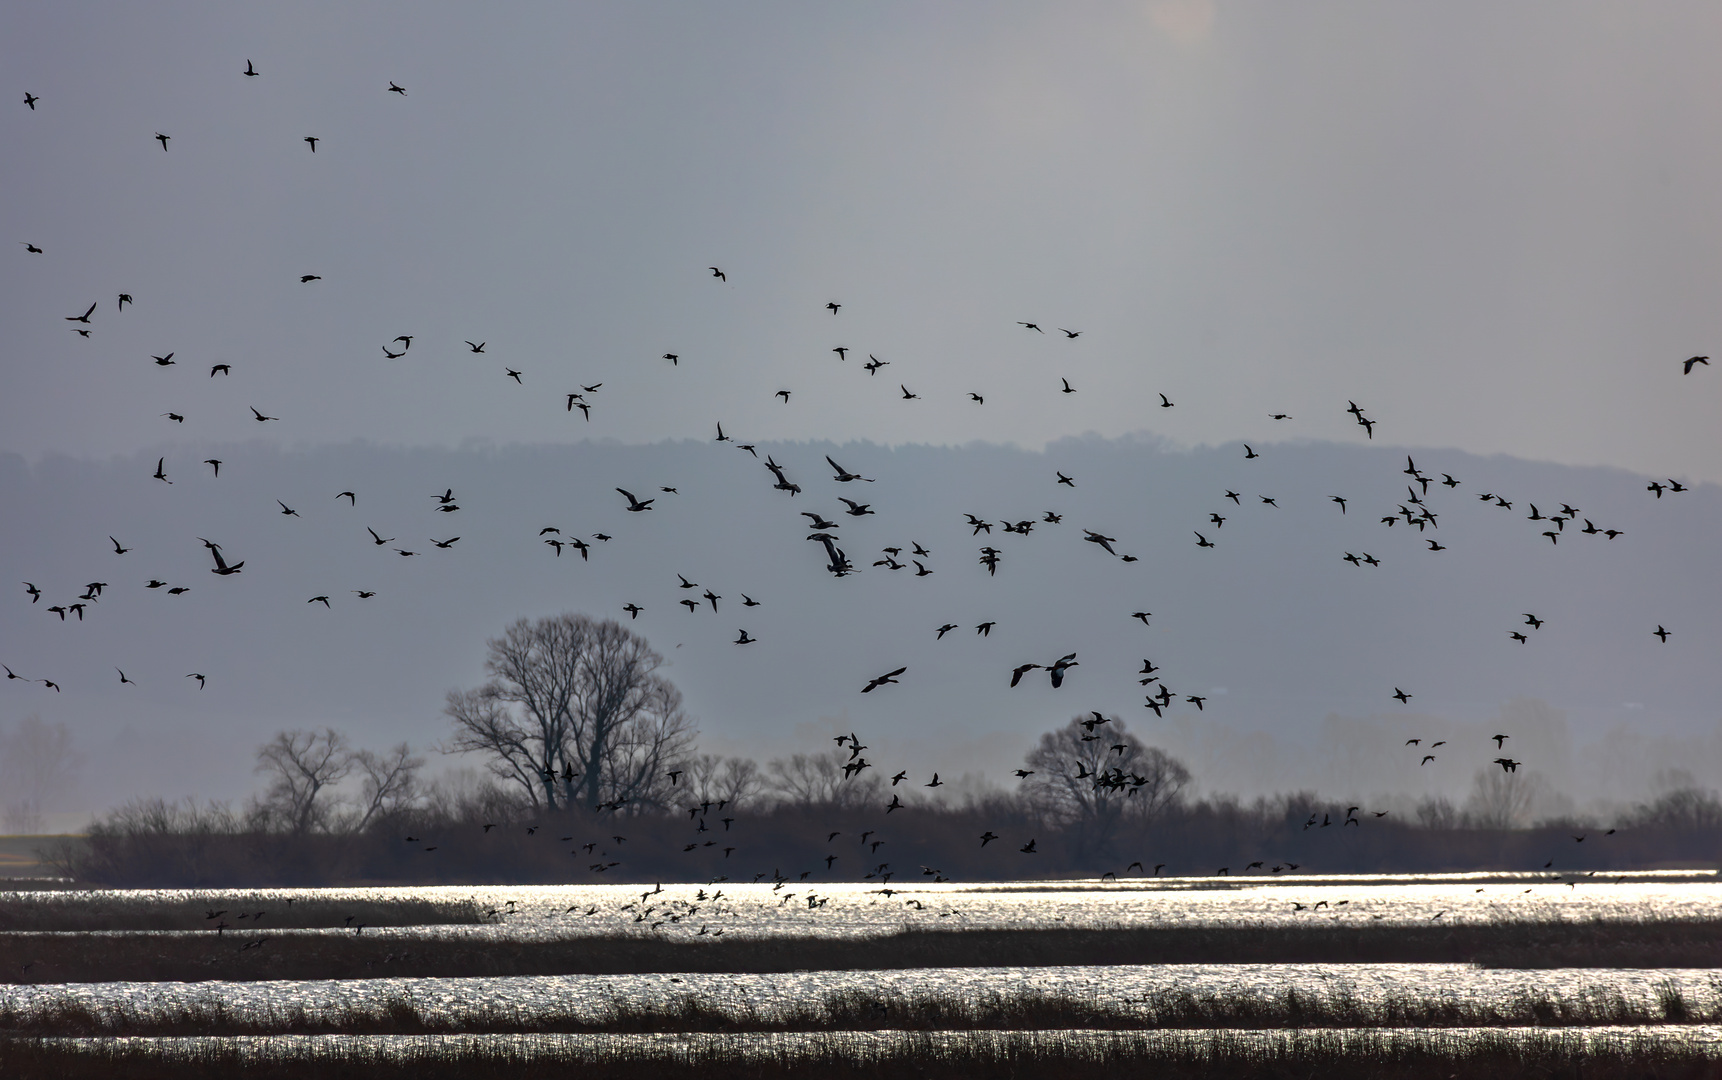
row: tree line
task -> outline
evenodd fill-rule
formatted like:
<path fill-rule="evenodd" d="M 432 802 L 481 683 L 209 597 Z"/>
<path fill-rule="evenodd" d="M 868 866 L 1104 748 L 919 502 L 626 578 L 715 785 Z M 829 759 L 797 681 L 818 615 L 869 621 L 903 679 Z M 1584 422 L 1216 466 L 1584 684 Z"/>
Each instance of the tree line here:
<path fill-rule="evenodd" d="M 1129 732 L 1124 719 L 1093 713 L 1072 718 L 1029 747 L 1013 793 L 970 789 L 954 799 L 916 784 L 898 788 L 852 748 L 792 754 L 765 762 L 699 752 L 696 728 L 647 640 L 614 621 L 569 614 L 514 624 L 488 642 L 483 684 L 448 692 L 444 710 L 453 732 L 433 749 L 474 758 L 481 767 L 426 780 L 426 758 L 404 743 L 382 752 L 356 748 L 335 729 L 282 731 L 258 749 L 255 768 L 265 787 L 242 808 L 142 798 L 118 807 L 94 823 L 84 843 L 64 846 L 54 856 L 71 876 L 93 881 L 162 884 L 216 883 L 210 873 L 297 884 L 338 880 L 740 880 L 787 864 L 830 881 L 899 874 L 909 859 L 936 878 L 1010 878 L 1144 873 L 1193 874 L 1533 868 L 1558 834 L 1597 823 L 1561 819 L 1528 829 L 1524 817 L 1542 782 L 1533 771 L 1480 770 L 1465 804 L 1427 799 L 1409 815 L 1357 818 L 1358 810 L 1306 791 L 1245 801 L 1225 796 L 1191 797 L 1193 778 L 1184 764 Z M 1688 786 L 1638 807 L 1584 855 L 1593 869 L 1707 860 L 1722 829 L 1722 805 L 1715 793 Z M 836 838 L 879 834 L 865 859 Z M 1563 868 L 1579 864 L 1563 849 Z"/>

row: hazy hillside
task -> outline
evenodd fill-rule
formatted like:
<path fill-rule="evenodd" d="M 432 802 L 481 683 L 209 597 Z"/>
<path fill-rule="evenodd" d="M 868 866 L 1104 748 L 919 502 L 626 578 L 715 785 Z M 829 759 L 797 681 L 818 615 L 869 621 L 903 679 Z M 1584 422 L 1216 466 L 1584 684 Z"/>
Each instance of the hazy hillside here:
<path fill-rule="evenodd" d="M 443 738 L 442 694 L 479 681 L 484 639 L 515 618 L 571 610 L 625 618 L 624 603 L 644 606 L 636 626 L 666 656 L 711 749 L 767 757 L 820 746 L 838 729 L 861 731 L 878 761 L 1004 781 L 1037 733 L 1079 711 L 1118 712 L 1146 736 L 1186 755 L 1203 785 L 1460 793 L 1495 750 L 1486 737 L 1505 707 L 1522 731 L 1509 750 L 1585 798 L 1632 798 L 1669 765 L 1722 780 L 1716 737 L 1722 686 L 1722 580 L 1714 566 L 1722 503 L 1714 485 L 1656 499 L 1637 475 L 1443 451 L 1416 452 L 1439 528 L 1381 524 L 1407 502 L 1406 452 L 1315 443 L 1179 450 L 1145 440 L 1065 439 L 1043 454 L 996 446 L 758 445 L 759 460 L 730 443 L 539 445 L 401 450 L 360 443 L 283 452 L 254 445 L 168 445 L 126 460 L 0 459 L 1 660 L 24 677 L 54 679 L 64 692 L 14 680 L 0 685 L 0 720 L 33 713 L 71 725 L 90 759 L 74 803 L 94 809 L 138 792 L 236 797 L 248 790 L 253 746 L 280 727 L 335 724 L 364 745 Z M 834 578 L 803 511 L 825 514 L 860 573 Z M 1179 698 L 1162 721 L 1144 708 L 1137 677 L 1149 657 Z M 1075 651 L 1080 662 L 1057 692 L 1038 671 L 1010 690 L 1011 669 Z M 1408 730 L 1464 734 L 1427 768 L 1402 747 Z M 109 584 L 81 621 L 48 614 L 96 580 Z M 1581 512 L 1551 544 L 1531 504 L 1547 515 L 1569 504 Z M 542 542 L 545 527 L 588 539 L 590 561 Z M 217 578 L 199 536 L 218 542 L 244 573 Z M 868 678 L 906 664 L 902 684 L 861 696 Z M 834 483 L 824 454 L 875 482 Z M 773 491 L 768 453 L 804 492 Z M 630 514 L 617 486 L 656 500 L 650 512 Z M 692 613 L 677 605 L 710 587 L 723 598 Z M 1084 528 L 1112 537 L 1123 562 L 1083 539 Z M 899 572 L 871 565 L 886 546 L 903 548 Z M 872 505 L 872 516 L 846 517 L 839 495 Z M 1002 533 L 1000 520 L 1036 520 L 1028 536 Z M 986 544 L 1002 552 L 995 577 L 977 561 Z M 434 495 L 452 487 L 460 511 L 440 514 Z M 143 587 L 152 578 L 191 588 L 180 597 Z M 921 578 L 909 560 L 914 542 L 931 551 Z M 1583 535 L 1584 518 L 1623 536 Z M 1344 553 L 1371 554 L 1380 566 L 1348 564 Z M 1485 491 L 1514 502 L 1511 510 L 1477 499 Z M 996 524 L 973 536 L 966 513 Z M 151 478 L 160 455 L 171 485 Z M 32 606 L 21 581 L 45 592 Z M 743 627 L 758 643 L 731 644 Z"/>

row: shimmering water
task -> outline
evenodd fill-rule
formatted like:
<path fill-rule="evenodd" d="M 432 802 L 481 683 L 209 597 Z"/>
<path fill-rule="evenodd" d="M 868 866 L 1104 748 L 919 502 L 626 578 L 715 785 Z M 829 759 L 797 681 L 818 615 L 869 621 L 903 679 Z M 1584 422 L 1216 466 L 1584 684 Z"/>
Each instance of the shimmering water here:
<path fill-rule="evenodd" d="M 123 932 L 128 910 L 171 904 L 241 911 L 283 909 L 289 900 L 316 899 L 329 906 L 413 899 L 476 904 L 484 923 L 368 928 L 363 933 L 403 939 L 482 937 L 524 941 L 619 933 L 669 937 L 815 935 L 839 937 L 878 936 L 910 927 L 984 927 L 989 928 L 1283 925 L 1314 919 L 1355 923 L 1412 924 L 1722 917 L 1722 882 L 1714 873 L 1652 872 L 1605 878 L 1491 874 L 938 884 L 914 880 L 887 885 L 774 882 L 697 885 L 521 886 L 241 891 L 123 891 L 14 894 L 0 903 L 42 905 L 42 914 L 99 904 Z M 653 974 L 543 977 L 379 979 L 334 981 L 74 984 L 0 987 L 0 999 L 22 1008 L 67 999 L 142 1016 L 161 1010 L 219 1003 L 238 1013 L 302 1008 L 313 1014 L 372 1008 L 406 995 L 429 1017 L 449 1019 L 490 1015 L 599 1017 L 613 1005 L 662 1006 L 689 996 L 713 1007 L 773 1014 L 817 1002 L 826 993 L 851 989 L 909 997 L 943 995 L 978 1000 L 1025 991 L 1093 998 L 1117 1009 L 1170 989 L 1203 994 L 1283 994 L 1287 989 L 1372 1003 L 1399 997 L 1504 1006 L 1528 996 L 1568 999 L 1611 993 L 1653 1011 L 1661 986 L 1677 987 L 1696 1009 L 1722 1006 L 1722 973 L 1705 970 L 1482 970 L 1460 965 L 1233 965 L 811 971 L 769 974 Z M 346 934 L 350 929 L 269 931 L 244 934 Z"/>
<path fill-rule="evenodd" d="M 20 894 L 0 899 L 0 905 L 99 905 L 114 913 L 114 928 L 124 930 L 126 907 L 178 902 L 190 909 L 209 907 L 284 911 L 290 899 L 314 898 L 326 904 L 385 903 L 391 899 L 474 901 L 486 919 L 481 925 L 434 925 L 365 930 L 405 937 L 477 937 L 519 939 L 626 933 L 681 937 L 706 935 L 863 937 L 914 928 L 984 927 L 997 928 L 1282 925 L 1314 919 L 1391 924 L 1722 917 L 1722 879 L 1712 872 L 1667 871 L 1604 876 L 1469 874 L 1444 875 L 1199 878 L 1117 882 L 1081 881 L 939 884 L 913 878 L 881 884 L 790 882 L 643 885 L 498 886 L 243 891 L 153 890 Z M 344 927 L 291 933 L 348 933 Z"/>

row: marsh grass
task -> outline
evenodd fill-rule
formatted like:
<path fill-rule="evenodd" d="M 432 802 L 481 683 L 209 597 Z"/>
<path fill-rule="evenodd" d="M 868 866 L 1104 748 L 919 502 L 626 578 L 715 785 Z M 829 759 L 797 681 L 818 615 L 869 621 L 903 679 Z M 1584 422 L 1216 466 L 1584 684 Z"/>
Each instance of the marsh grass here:
<path fill-rule="evenodd" d="M 1665 982 L 1654 1002 L 1635 1001 L 1616 991 L 1592 991 L 1569 996 L 1527 992 L 1497 1003 L 1395 994 L 1379 1000 L 1298 990 L 1196 993 L 1175 989 L 1121 998 L 1099 994 L 992 993 L 976 996 L 841 990 L 782 1010 L 713 1004 L 690 994 L 652 1004 L 613 998 L 596 1010 L 515 1009 L 492 1006 L 454 1011 L 424 1007 L 408 992 L 369 1005 L 310 1011 L 301 1006 L 234 1009 L 217 998 L 159 1008 L 128 1003 L 98 1008 L 65 993 L 22 1005 L 9 1001 L 0 1006 L 0 1033 L 12 1036 L 97 1038 L 136 1037 L 343 1035 L 713 1034 L 896 1031 L 1437 1029 L 1442 1028 L 1575 1028 L 1722 1023 L 1722 985 L 1705 1005 L 1688 1002 L 1677 986 Z"/>
<path fill-rule="evenodd" d="M 251 1080 L 364 1077 L 385 1080 L 534 1080 L 575 1075 L 623 1080 L 759 1080 L 816 1075 L 825 1080 L 1044 1078 L 1050 1080 L 1141 1075 L 1177 1080 L 1222 1076 L 1247 1080 L 1321 1076 L 1323 1080 L 1575 1077 L 1603 1080 L 1649 1077 L 1676 1080 L 1716 1077 L 1722 1064 L 1714 1048 L 1648 1033 L 1606 1036 L 1584 1032 L 1336 1031 L 1308 1032 L 880 1032 L 875 1035 L 737 1036 L 692 1037 L 670 1041 L 565 1037 L 519 1040 L 426 1037 L 402 1042 L 289 1040 L 259 1044 L 232 1040 L 90 1041 L 0 1039 L 0 1074 L 23 1080 L 174 1076 L 175 1080 L 244 1076 Z"/>
<path fill-rule="evenodd" d="M 45 891 L 41 892 L 0 892 L 0 932 L 202 931 L 211 929 L 218 920 L 239 928 L 288 929 L 344 928 L 355 923 L 372 927 L 477 924 L 487 919 L 478 902 L 465 899 L 448 900 L 407 896 L 342 899 L 312 895 L 288 897 L 268 891 L 177 894 Z M 219 920 L 208 917 L 217 910 L 225 913 Z"/>
<path fill-rule="evenodd" d="M 383 933 L 345 934 L 257 931 L 184 934 L 0 934 L 0 983 L 305 979 L 664 973 L 761 973 L 816 970 L 1268 963 L 1468 963 L 1497 968 L 1722 968 L 1722 920 L 1612 920 L 1404 925 L 1317 923 L 1248 926 L 915 930 L 863 939 L 789 937 L 670 939 L 643 934 L 527 940 L 467 935 L 399 937 Z"/>

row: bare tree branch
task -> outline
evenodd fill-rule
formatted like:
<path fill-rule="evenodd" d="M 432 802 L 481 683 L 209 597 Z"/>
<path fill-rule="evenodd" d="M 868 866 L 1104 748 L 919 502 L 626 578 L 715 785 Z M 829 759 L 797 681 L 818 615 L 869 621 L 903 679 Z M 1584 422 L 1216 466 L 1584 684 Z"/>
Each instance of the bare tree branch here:
<path fill-rule="evenodd" d="M 272 777 L 264 805 L 271 813 L 285 820 L 293 833 L 306 833 L 328 821 L 329 803 L 318 804 L 318 798 L 324 789 L 345 779 L 354 769 L 354 760 L 344 736 L 329 727 L 320 732 L 304 731 L 281 732 L 258 750 L 255 771 Z"/>

